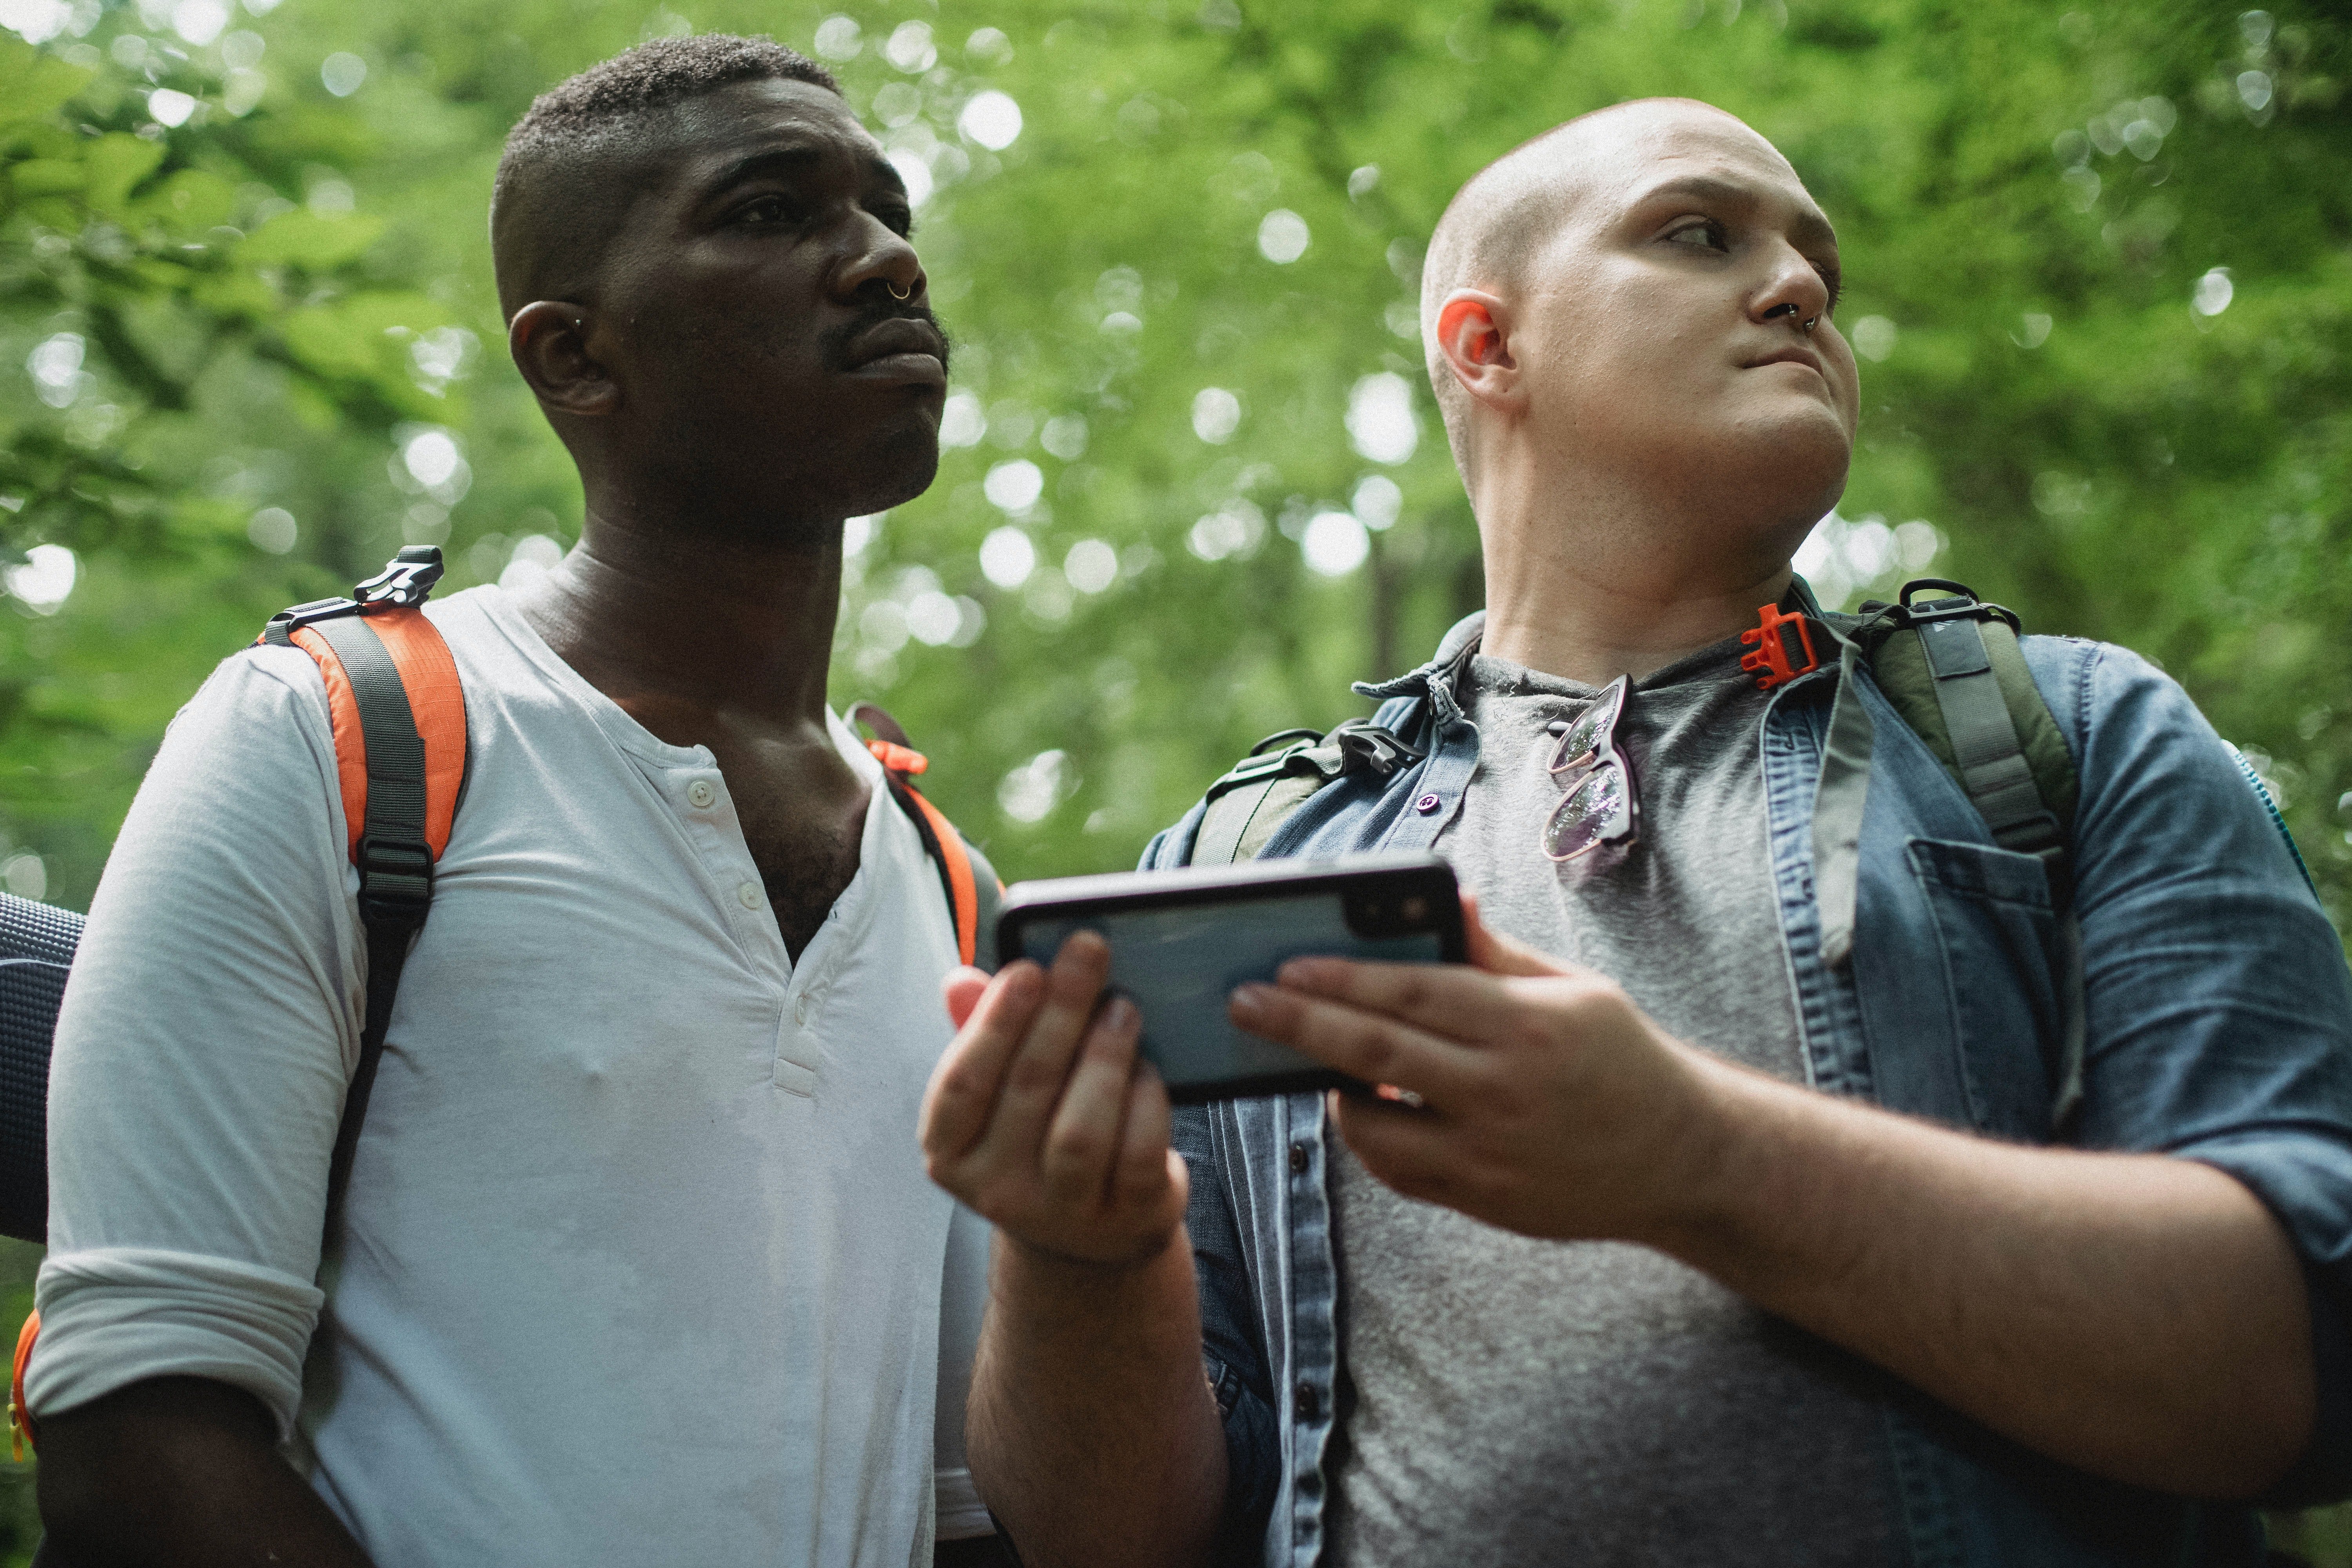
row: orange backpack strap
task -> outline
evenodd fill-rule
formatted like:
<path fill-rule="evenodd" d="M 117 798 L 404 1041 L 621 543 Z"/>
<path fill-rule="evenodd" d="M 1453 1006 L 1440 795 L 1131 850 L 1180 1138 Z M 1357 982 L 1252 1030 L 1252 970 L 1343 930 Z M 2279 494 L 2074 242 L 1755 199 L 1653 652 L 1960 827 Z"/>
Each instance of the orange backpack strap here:
<path fill-rule="evenodd" d="M 1003 888 L 985 858 L 969 845 L 941 811 L 912 784 L 912 777 L 928 770 L 928 758 L 912 749 L 901 726 L 877 705 L 860 701 L 850 708 L 849 721 L 874 729 L 880 738 L 866 742 L 868 751 L 882 764 L 891 795 L 911 820 L 938 868 L 953 922 L 961 963 L 994 969 L 993 962 L 982 963 L 980 942 L 983 928 L 992 929 Z"/>
<path fill-rule="evenodd" d="M 12 1457 L 16 1462 L 22 1463 L 27 1445 L 37 1446 L 37 1435 L 25 1394 L 25 1377 L 27 1365 L 40 1330 L 40 1314 L 35 1310 L 22 1325 L 15 1354 L 8 1411 Z"/>
<path fill-rule="evenodd" d="M 361 871 L 359 903 L 369 952 L 367 1004 L 358 1066 L 352 1077 L 330 1170 L 329 1215 L 332 1216 L 346 1184 L 409 944 L 427 916 L 436 864 L 447 845 L 466 773 L 467 744 L 464 698 L 454 658 L 421 607 L 444 570 L 437 547 L 404 547 L 385 572 L 356 587 L 352 597 L 299 605 L 271 618 L 259 641 L 303 649 L 318 664 L 326 687 L 352 860 Z"/>

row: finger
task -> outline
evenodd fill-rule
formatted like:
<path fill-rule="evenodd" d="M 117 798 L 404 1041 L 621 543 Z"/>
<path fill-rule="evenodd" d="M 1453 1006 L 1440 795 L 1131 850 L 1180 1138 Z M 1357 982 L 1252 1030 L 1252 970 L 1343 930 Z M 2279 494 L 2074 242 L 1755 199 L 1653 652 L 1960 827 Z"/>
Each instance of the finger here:
<path fill-rule="evenodd" d="M 1184 1168 L 1171 1148 L 1171 1108 L 1162 1081 L 1148 1061 L 1137 1064 L 1129 1089 L 1119 1153 L 1113 1173 L 1112 1200 L 1120 1206 L 1146 1206 L 1164 1192 L 1171 1174 L 1172 1157 L 1177 1170 Z"/>
<path fill-rule="evenodd" d="M 1478 912 L 1475 896 L 1465 889 L 1461 895 L 1467 956 L 1472 966 L 1492 973 L 1528 976 L 1559 975 L 1576 973 L 1577 969 L 1486 926 Z"/>
<path fill-rule="evenodd" d="M 1391 1016 L 1312 995 L 1289 987 L 1252 984 L 1236 989 L 1229 1005 L 1233 1021 L 1247 1031 L 1297 1050 L 1322 1064 L 1368 1082 L 1402 1086 L 1438 1104 L 1457 1099 L 1478 1063 L 1478 1056 L 1469 1048 Z"/>
<path fill-rule="evenodd" d="M 1440 1116 L 1388 1101 L 1335 1093 L 1327 1096 L 1333 1124 L 1364 1167 L 1385 1184 L 1408 1196 L 1442 1203 L 1458 1199 L 1458 1177 L 1465 1163 L 1452 1142 L 1456 1131 Z"/>
<path fill-rule="evenodd" d="M 1324 957 L 1293 959 L 1282 966 L 1276 978 L 1284 992 L 1341 1003 L 1362 1011 L 1390 1016 L 1450 1041 L 1485 1043 L 1503 1037 L 1524 1018 L 1527 1003 L 1512 987 L 1525 983 L 1463 964 L 1367 963 Z"/>
<path fill-rule="evenodd" d="M 960 1029 L 964 1026 L 984 993 L 990 977 L 984 972 L 967 966 L 960 966 L 949 972 L 943 982 L 943 995 L 951 1024 Z"/>
<path fill-rule="evenodd" d="M 1065 942 L 1045 979 L 1044 1001 L 1006 1069 L 1003 1084 L 984 1137 L 1013 1158 L 1034 1163 L 1064 1090 L 1073 1059 L 1097 1005 L 1109 963 L 1108 946 L 1097 933 L 1081 931 Z"/>
<path fill-rule="evenodd" d="M 1085 1036 L 1045 1137 L 1038 1163 L 1048 1193 L 1064 1204 L 1096 1205 L 1107 1198 L 1111 1170 L 1120 1147 L 1121 1123 L 1133 1071 L 1140 1019 L 1133 1002 L 1115 996 L 1102 1008 Z"/>
<path fill-rule="evenodd" d="M 1032 1022 L 1045 991 L 1045 976 L 1034 963 L 1017 960 L 988 983 L 937 1067 L 927 1088 L 918 1127 L 922 1148 L 934 1163 L 961 1159 L 983 1134 L 1011 1060 Z"/>

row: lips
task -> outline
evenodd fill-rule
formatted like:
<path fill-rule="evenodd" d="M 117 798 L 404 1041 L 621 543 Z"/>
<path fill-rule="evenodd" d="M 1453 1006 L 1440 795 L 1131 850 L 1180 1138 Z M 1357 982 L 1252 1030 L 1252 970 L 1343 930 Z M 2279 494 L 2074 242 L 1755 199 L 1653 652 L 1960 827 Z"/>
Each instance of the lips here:
<path fill-rule="evenodd" d="M 878 322 L 851 339 L 844 368 L 861 376 L 908 382 L 930 382 L 944 386 L 947 351 L 944 337 L 931 322 L 912 317 L 893 317 Z"/>
<path fill-rule="evenodd" d="M 1826 381 L 1828 377 L 1825 366 L 1818 354 L 1810 349 L 1798 344 L 1789 344 L 1748 362 L 1744 368 L 1756 368 L 1777 363 L 1790 363 L 1803 366 L 1813 371 Z"/>

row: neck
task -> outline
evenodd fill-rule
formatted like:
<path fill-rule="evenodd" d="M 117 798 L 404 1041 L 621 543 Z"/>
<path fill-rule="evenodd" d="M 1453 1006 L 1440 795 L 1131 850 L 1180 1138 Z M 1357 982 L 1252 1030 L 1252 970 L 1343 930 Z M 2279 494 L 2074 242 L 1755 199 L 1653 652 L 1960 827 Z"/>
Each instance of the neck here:
<path fill-rule="evenodd" d="M 690 528 L 646 526 L 640 512 L 598 506 L 592 497 L 580 542 L 547 578 L 518 596 L 518 608 L 560 657 L 625 709 L 635 700 L 740 711 L 771 721 L 822 722 L 840 589 L 841 551 L 838 526 L 810 528 L 792 545 Z"/>
<path fill-rule="evenodd" d="M 1623 674 L 1638 679 L 1755 624 L 1759 606 L 1778 602 L 1790 584 L 1790 555 L 1810 525 L 1759 525 L 1753 518 L 1726 517 L 1692 495 L 1651 495 L 1621 481 L 1579 474 L 1573 483 L 1505 477 L 1480 484 L 1473 500 L 1485 548 L 1486 609 L 1482 651 L 1528 668 L 1597 686 Z"/>

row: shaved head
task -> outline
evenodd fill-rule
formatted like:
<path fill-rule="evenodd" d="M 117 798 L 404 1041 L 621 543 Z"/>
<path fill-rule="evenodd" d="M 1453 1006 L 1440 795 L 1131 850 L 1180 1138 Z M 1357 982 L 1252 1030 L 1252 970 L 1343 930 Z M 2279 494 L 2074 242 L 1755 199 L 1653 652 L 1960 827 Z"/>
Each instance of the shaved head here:
<path fill-rule="evenodd" d="M 1523 289 L 1530 267 L 1591 197 L 1630 176 L 1640 152 L 1663 132 L 1695 117 L 1722 121 L 1751 139 L 1786 166 L 1775 149 L 1728 112 L 1692 99 L 1660 98 L 1632 100 L 1595 110 L 1540 133 L 1496 159 L 1466 182 L 1445 208 L 1427 249 L 1422 276 L 1421 315 L 1426 365 L 1458 466 L 1465 458 L 1463 428 L 1467 401 L 1438 347 L 1437 317 L 1445 299 L 1459 288 L 1476 288 L 1509 296 Z"/>

